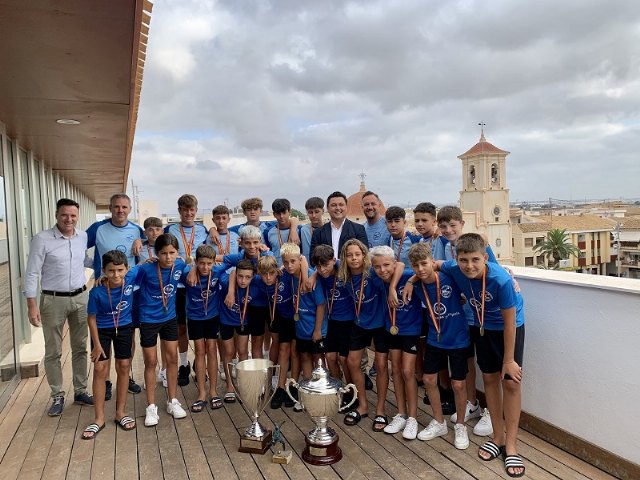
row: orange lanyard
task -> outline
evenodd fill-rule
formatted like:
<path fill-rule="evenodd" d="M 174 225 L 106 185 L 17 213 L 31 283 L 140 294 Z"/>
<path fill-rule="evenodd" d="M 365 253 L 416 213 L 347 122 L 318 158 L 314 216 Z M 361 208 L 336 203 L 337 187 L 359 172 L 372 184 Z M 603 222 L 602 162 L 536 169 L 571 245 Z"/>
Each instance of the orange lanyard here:
<path fill-rule="evenodd" d="M 208 305 L 210 290 L 211 283 L 212 271 L 210 271 L 207 278 L 207 285 L 206 294 L 203 300 L 204 304 L 205 318 L 207 315 L 208 309 Z M 201 281 L 202 279 L 200 275 L 200 277 L 199 282 L 201 294 L 201 298 L 203 296 L 202 294 L 204 293 Z"/>
<path fill-rule="evenodd" d="M 162 301 L 165 313 L 168 311 L 168 296 L 165 292 L 164 283 L 160 266 L 158 261 L 156 264 L 157 268 L 157 274 L 159 282 L 161 294 Z M 168 280 L 169 284 L 170 284 L 174 269 L 175 263 L 171 266 L 170 274 Z"/>
<path fill-rule="evenodd" d="M 242 310 L 239 313 L 241 322 L 240 323 L 241 331 L 245 330 L 244 329 L 244 321 L 246 317 L 246 313 L 248 304 L 249 292 L 249 288 L 248 286 L 245 290 L 244 302 Z M 240 303 L 240 299 L 239 290 L 238 286 L 236 284 L 236 295 L 238 303 Z"/>
<path fill-rule="evenodd" d="M 425 298 L 432 321 L 437 333 L 437 341 L 440 342 L 441 336 L 441 328 L 440 319 L 436 317 L 435 308 L 439 308 L 441 291 L 440 286 L 439 276 L 437 272 L 433 272 L 435 273 L 436 295 L 436 304 L 432 305 L 426 290 L 424 283 L 421 282 L 421 284 Z"/>
<path fill-rule="evenodd" d="M 218 236 L 215 240 L 216 246 L 217 246 L 219 251 L 219 255 L 225 256 L 224 255 L 230 254 L 230 239 L 231 237 L 230 232 L 227 232 L 226 237 L 226 249 L 222 247 L 222 244 Z"/>
<path fill-rule="evenodd" d="M 277 236 L 279 244 L 279 246 L 282 246 L 284 242 L 281 235 L 281 231 L 279 225 L 276 226 L 277 232 Z"/>
<path fill-rule="evenodd" d="M 294 293 L 293 301 L 294 305 L 294 320 L 297 321 L 300 319 L 299 315 L 300 293 L 300 276 L 297 277 L 298 281 L 298 289 L 297 294 Z M 291 285 L 292 293 L 294 292 L 294 280 L 293 282 L 294 277 L 292 275 L 291 281 Z"/>
<path fill-rule="evenodd" d="M 363 273 L 361 278 L 360 287 L 357 303 L 354 303 L 355 311 L 357 319 L 357 323 L 359 323 L 360 318 L 360 313 L 363 299 L 364 291 L 364 282 L 365 278 Z M 353 278 L 351 278 L 351 285 L 352 293 L 354 298 L 356 297 L 353 282 Z"/>
<path fill-rule="evenodd" d="M 337 276 L 334 271 L 334 277 L 333 286 L 330 291 L 330 298 L 328 299 L 327 318 L 331 319 L 330 318 L 335 298 L 335 294 L 337 282 Z"/>
<path fill-rule="evenodd" d="M 147 244 L 147 246 L 148 258 L 151 259 L 155 257 L 152 253 L 149 244 Z"/>
<path fill-rule="evenodd" d="M 485 264 L 482 280 L 482 291 L 481 308 L 481 312 L 479 311 L 477 306 L 478 302 L 475 296 L 472 285 L 469 279 L 469 283 L 473 299 L 475 300 L 474 305 L 476 312 L 480 325 L 480 336 L 484 335 L 484 323 L 485 307 L 486 287 L 487 267 Z"/>
<path fill-rule="evenodd" d="M 191 255 L 195 240 L 195 227 L 196 229 L 195 223 L 191 228 L 191 232 L 189 242 L 187 242 L 186 237 L 185 231 L 181 223 L 180 228 L 181 236 L 183 240 L 183 244 L 185 249 L 185 253 L 187 258 L 187 262 L 190 263 Z"/>
<path fill-rule="evenodd" d="M 124 294 L 124 281 L 121 288 L 121 292 L 120 301 L 116 304 L 117 316 L 114 312 L 110 290 L 111 290 L 107 284 L 107 292 L 109 301 L 110 309 L 114 324 L 116 337 L 118 334 L 118 328 L 120 316 L 121 314 L 120 303 Z"/>
<path fill-rule="evenodd" d="M 397 261 L 400 261 L 401 254 L 403 246 L 406 236 L 406 232 L 403 232 L 403 234 L 401 238 L 399 243 L 398 250 L 396 258 Z M 391 241 L 392 245 L 391 245 L 393 249 L 393 244 L 394 242 L 393 237 Z"/>
<path fill-rule="evenodd" d="M 271 320 L 270 325 L 274 325 L 273 324 L 275 317 L 275 313 L 277 302 L 277 297 L 276 299 L 278 282 L 276 279 L 276 283 L 274 285 L 274 291 L 273 295 L 269 295 L 267 290 L 267 298 L 269 302 L 269 306 L 270 320 Z"/>
<path fill-rule="evenodd" d="M 394 306 L 393 309 L 387 301 L 387 305 L 389 316 L 390 316 L 391 326 L 389 332 L 389 333 L 393 335 L 397 335 L 399 331 L 399 329 L 396 325 L 396 320 L 397 310 Z"/>

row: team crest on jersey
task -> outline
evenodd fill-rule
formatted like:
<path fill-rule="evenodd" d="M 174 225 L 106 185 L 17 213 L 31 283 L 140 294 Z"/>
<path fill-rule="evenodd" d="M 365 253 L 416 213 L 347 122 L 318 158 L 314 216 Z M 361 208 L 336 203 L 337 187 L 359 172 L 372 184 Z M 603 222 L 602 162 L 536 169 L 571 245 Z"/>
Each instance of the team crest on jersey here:
<path fill-rule="evenodd" d="M 117 245 L 115 249 L 121 252 L 126 254 L 127 252 L 127 248 L 123 245 Z"/>
<path fill-rule="evenodd" d="M 397 309 L 403 309 L 406 305 L 404 301 L 402 299 L 403 294 L 404 286 L 400 288 L 397 293 L 398 300 L 398 304 Z"/>
<path fill-rule="evenodd" d="M 488 302 L 489 302 L 493 301 L 493 297 L 491 293 L 487 291 L 486 293 L 485 291 L 485 301 Z"/>
<path fill-rule="evenodd" d="M 337 279 L 336 282 L 336 287 L 344 287 L 345 285 L 344 281 L 340 280 L 342 279 Z"/>
<path fill-rule="evenodd" d="M 482 307 L 482 303 L 475 298 L 470 298 L 472 299 L 468 302 L 475 308 L 478 309 Z"/>
<path fill-rule="evenodd" d="M 452 289 L 450 285 L 443 285 L 441 289 L 441 294 L 443 298 L 450 298 L 452 294 Z"/>
<path fill-rule="evenodd" d="M 173 292 L 175 287 L 171 284 L 167 284 L 169 285 L 164 286 L 163 290 L 165 295 L 171 295 Z"/>
<path fill-rule="evenodd" d="M 125 288 L 123 293 L 128 296 L 132 294 L 133 290 L 133 286 L 131 285 L 127 285 Z"/>
<path fill-rule="evenodd" d="M 375 240 L 379 240 L 381 237 L 381 232 L 375 232 L 373 236 L 374 241 Z"/>
<path fill-rule="evenodd" d="M 442 303 L 441 302 L 437 302 L 433 305 L 434 313 L 439 316 L 442 316 L 446 314 L 447 310 L 446 306 Z"/>
<path fill-rule="evenodd" d="M 203 290 L 201 293 L 201 297 L 202 299 L 206 299 L 213 293 L 208 290 Z"/>
<path fill-rule="evenodd" d="M 285 287 L 284 282 L 278 282 L 278 291 L 280 291 L 280 292 L 284 291 Z"/>
<path fill-rule="evenodd" d="M 122 301 L 118 303 L 116 307 L 116 310 L 120 312 L 125 310 L 129 305 L 130 304 L 126 301 Z"/>
<path fill-rule="evenodd" d="M 180 270 L 178 270 L 174 272 L 173 277 L 175 281 L 179 280 L 182 274 L 182 271 Z"/>
<path fill-rule="evenodd" d="M 336 288 L 337 289 L 333 289 L 333 293 L 332 295 L 334 299 L 339 299 L 341 295 L 339 290 Z"/>
<path fill-rule="evenodd" d="M 134 240 L 134 238 L 132 234 L 130 234 L 126 236 L 126 240 L 129 242 L 133 242 Z"/>

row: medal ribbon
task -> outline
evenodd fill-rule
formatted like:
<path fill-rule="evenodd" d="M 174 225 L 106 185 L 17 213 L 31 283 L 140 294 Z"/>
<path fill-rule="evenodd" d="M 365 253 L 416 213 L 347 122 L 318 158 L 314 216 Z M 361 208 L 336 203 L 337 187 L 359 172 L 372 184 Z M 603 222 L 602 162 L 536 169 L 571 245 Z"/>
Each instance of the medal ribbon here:
<path fill-rule="evenodd" d="M 158 261 L 156 262 L 157 270 L 157 274 L 159 282 L 162 301 L 165 313 L 168 311 L 168 297 L 165 293 L 164 288 L 164 283 L 162 275 L 161 268 Z M 168 280 L 170 284 L 174 269 L 175 263 L 171 268 L 169 278 Z"/>
<path fill-rule="evenodd" d="M 334 294 L 335 294 L 336 287 L 337 283 L 337 276 L 334 272 L 334 277 L 333 286 L 330 291 L 330 297 L 327 303 L 328 303 L 327 314 L 327 318 L 330 318 L 335 298 Z"/>
<path fill-rule="evenodd" d="M 396 326 L 396 317 L 397 311 L 396 307 L 392 308 L 388 302 L 387 301 L 387 306 L 391 322 L 391 324 L 390 333 Z"/>
<path fill-rule="evenodd" d="M 117 316 L 113 312 L 113 307 L 111 294 L 110 290 L 112 289 L 107 285 L 107 292 L 109 301 L 110 309 L 114 324 L 116 337 L 118 333 L 118 328 L 121 311 L 119 307 L 121 301 L 124 294 L 124 286 L 125 288 L 124 281 L 121 288 L 121 292 L 120 301 L 116 304 Z"/>
<path fill-rule="evenodd" d="M 441 332 L 441 328 L 440 319 L 436 316 L 435 312 L 428 295 L 424 283 L 421 282 L 421 284 L 425 298 L 432 321 L 433 324 L 436 329 L 437 334 L 439 339 Z M 441 298 L 440 297 L 441 293 L 439 277 L 438 272 L 433 272 L 435 273 L 436 295 L 436 305 L 440 303 Z"/>
<path fill-rule="evenodd" d="M 299 315 L 300 294 L 300 276 L 297 277 L 298 281 L 298 290 L 297 294 L 294 294 L 294 296 L 295 300 L 293 301 L 294 305 L 294 313 L 298 315 Z M 291 283 L 292 293 L 294 292 L 294 286 L 293 277 L 292 275 Z"/>
<path fill-rule="evenodd" d="M 147 246 L 148 258 L 150 259 L 154 258 L 154 256 L 151 251 L 151 249 L 148 243 Z"/>
<path fill-rule="evenodd" d="M 227 232 L 226 237 L 226 248 L 223 248 L 220 240 L 217 236 L 215 240 L 216 246 L 217 246 L 219 251 L 219 255 L 223 255 L 222 256 L 226 255 L 230 253 L 230 239 L 231 237 L 230 232 Z"/>
<path fill-rule="evenodd" d="M 191 228 L 191 232 L 189 242 L 187 242 L 186 237 L 185 231 L 181 223 L 180 228 L 181 236 L 183 240 L 183 244 L 185 248 L 185 253 L 188 259 L 191 255 L 195 240 L 195 223 Z"/>
<path fill-rule="evenodd" d="M 360 288 L 357 303 L 354 303 L 356 316 L 359 323 L 359 319 L 364 292 L 364 282 L 365 278 L 363 273 L 362 275 L 360 284 Z M 351 287 L 353 296 L 355 299 L 355 292 L 353 282 L 353 277 L 351 280 Z"/>
<path fill-rule="evenodd" d="M 276 296 L 277 290 L 278 282 L 276 279 L 276 283 L 274 285 L 274 291 L 273 295 L 269 295 L 267 291 L 267 298 L 269 302 L 269 308 L 271 324 L 272 325 L 275 318 L 275 313 L 277 302 Z"/>
<path fill-rule="evenodd" d="M 246 312 L 247 310 L 249 293 L 248 290 L 248 286 L 245 290 L 245 293 L 243 305 L 241 312 L 239 312 L 241 321 L 240 324 L 242 330 L 244 327 L 244 320 L 246 316 Z M 236 283 L 236 295 L 238 303 L 239 305 L 240 301 L 239 289 Z"/>
<path fill-rule="evenodd" d="M 210 290 L 212 274 L 212 271 L 210 271 L 207 277 L 207 284 L 206 295 L 204 299 L 204 304 L 205 316 L 207 316 L 208 309 L 208 305 Z M 202 280 L 201 275 L 199 281 L 201 296 L 202 298 L 203 289 L 201 281 Z"/>
<path fill-rule="evenodd" d="M 398 248 L 398 252 L 396 258 L 397 261 L 400 261 L 401 254 L 403 245 L 406 237 L 406 231 L 404 231 L 402 236 L 400 240 Z M 393 247 L 393 239 L 391 240 L 392 244 L 392 249 Z"/>
<path fill-rule="evenodd" d="M 485 306 L 486 288 L 487 268 L 486 264 L 483 274 L 482 281 L 482 288 L 481 313 L 478 309 L 477 304 L 478 303 L 474 293 L 471 281 L 469 281 L 470 288 L 471 290 L 472 296 L 476 302 L 474 302 L 474 306 L 479 322 L 482 335 L 484 332 L 484 324 Z"/>

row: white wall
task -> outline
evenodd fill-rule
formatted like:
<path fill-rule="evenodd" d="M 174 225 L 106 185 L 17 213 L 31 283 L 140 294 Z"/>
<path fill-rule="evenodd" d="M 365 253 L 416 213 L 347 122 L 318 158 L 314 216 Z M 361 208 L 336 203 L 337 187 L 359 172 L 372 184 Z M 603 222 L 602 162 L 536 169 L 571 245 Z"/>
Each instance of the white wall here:
<path fill-rule="evenodd" d="M 526 330 L 523 391 L 523 410 L 573 434 L 631 461 L 640 463 L 640 283 L 636 280 L 540 270 L 531 268 L 511 267 L 519 281 L 525 302 L 525 316 Z"/>

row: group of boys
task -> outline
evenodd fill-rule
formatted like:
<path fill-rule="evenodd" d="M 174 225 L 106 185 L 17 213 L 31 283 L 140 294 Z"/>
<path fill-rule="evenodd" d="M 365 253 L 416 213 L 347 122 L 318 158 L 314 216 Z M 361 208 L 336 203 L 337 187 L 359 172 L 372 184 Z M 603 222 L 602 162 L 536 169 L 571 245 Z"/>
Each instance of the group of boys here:
<path fill-rule="evenodd" d="M 261 222 L 262 200 L 253 197 L 241 203 L 247 222 L 230 227 L 230 210 L 221 204 L 211 211 L 215 227 L 209 231 L 195 220 L 198 206 L 194 195 L 182 195 L 178 201 L 179 223 L 163 228 L 160 218 L 146 218 L 141 245 L 136 245 L 135 263 L 154 262 L 156 238 L 165 231 L 177 238 L 178 254 L 187 264 L 177 289 L 166 294 L 175 297 L 178 322 L 178 385 L 189 384 L 188 342 L 193 340 L 196 352 L 195 371 L 199 399 L 189 408 L 195 413 L 237 401 L 232 382 L 232 361 L 249 357 L 249 337 L 252 358 L 266 356 L 281 366 L 277 389 L 270 407 L 301 407 L 283 391 L 289 368 L 294 379 L 310 377 L 312 362 L 324 355 L 332 375 L 350 381 L 361 375 L 363 353 L 375 337 L 376 361 L 370 374 L 377 376 L 379 400 L 373 430 L 402 434 L 407 439 L 429 440 L 448 433 L 444 413 L 452 413 L 456 448 L 465 449 L 469 444 L 465 421 L 480 417 L 473 433 L 494 437 L 479 448 L 480 459 L 488 461 L 503 455 L 508 476 L 523 476 L 525 467 L 515 448 L 520 408 L 520 387 L 524 334 L 522 299 L 509 273 L 498 265 L 483 236 L 462 233 L 464 222 L 459 208 L 450 206 L 437 210 L 431 203 L 421 203 L 413 210 L 417 235 L 406 230 L 405 209 L 390 206 L 382 217 L 378 195 L 372 192 L 363 193 L 362 206 L 367 222 L 346 230 L 346 196 L 336 191 L 326 200 L 331 218 L 329 227 L 323 222 L 324 200 L 312 196 L 305 204 L 310 223 L 302 225 L 291 214 L 290 201 L 276 198 L 272 206 L 275 222 Z M 99 343 L 101 328 L 112 323 L 121 330 L 135 324 L 134 294 L 126 281 L 128 258 L 111 251 L 103 255 L 101 268 L 107 280 L 91 291 L 89 309 L 92 340 Z M 135 428 L 135 422 L 123 413 L 131 354 L 131 336 L 128 348 L 121 342 L 115 352 L 118 388 L 116 422 L 125 430 Z M 388 304 L 378 310 L 377 332 L 356 335 L 366 278 Z M 348 284 L 343 271 L 349 268 L 344 246 L 359 243 L 372 269 L 362 274 L 360 289 Z M 399 413 L 389 423 L 384 413 L 388 353 L 391 357 Z M 418 434 L 416 416 L 417 384 L 424 384 L 435 418 Z M 366 414 L 366 398 L 361 391 L 352 409 L 345 411 L 345 425 L 356 425 Z M 483 375 L 488 410 L 480 408 L 475 392 L 475 357 Z M 109 368 L 95 368 L 94 395 L 103 395 L 104 384 Z M 227 391 L 222 400 L 216 394 L 219 349 Z M 112 291 L 119 288 L 121 303 L 124 295 L 131 295 L 123 308 L 113 306 Z M 109 354 L 100 348 L 91 353 L 98 367 Z M 204 387 L 209 378 L 208 402 Z M 163 351 L 163 365 L 167 367 L 168 358 Z M 166 373 L 161 370 L 160 379 L 167 382 Z M 104 424 L 104 418 L 97 418 L 96 424 Z"/>

